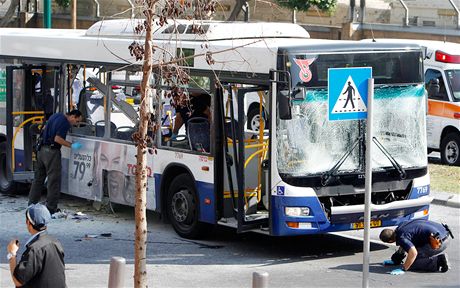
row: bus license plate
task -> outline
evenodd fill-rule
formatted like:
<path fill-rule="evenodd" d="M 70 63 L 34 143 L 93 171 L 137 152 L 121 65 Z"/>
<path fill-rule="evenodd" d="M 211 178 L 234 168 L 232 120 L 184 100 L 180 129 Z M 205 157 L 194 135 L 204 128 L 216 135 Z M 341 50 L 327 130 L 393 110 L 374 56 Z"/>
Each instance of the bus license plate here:
<path fill-rule="evenodd" d="M 352 229 L 364 229 L 364 222 L 354 222 L 356 223 L 352 223 Z M 370 223 L 370 227 L 380 227 L 382 225 L 381 220 L 371 220 Z"/>

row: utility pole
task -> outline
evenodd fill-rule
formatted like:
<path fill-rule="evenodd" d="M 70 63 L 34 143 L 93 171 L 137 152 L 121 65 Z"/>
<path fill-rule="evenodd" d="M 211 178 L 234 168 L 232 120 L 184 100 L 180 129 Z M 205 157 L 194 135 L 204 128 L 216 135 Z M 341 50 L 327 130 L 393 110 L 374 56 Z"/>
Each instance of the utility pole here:
<path fill-rule="evenodd" d="M 72 29 L 77 29 L 77 0 L 72 0 L 72 8 L 71 15 Z"/>

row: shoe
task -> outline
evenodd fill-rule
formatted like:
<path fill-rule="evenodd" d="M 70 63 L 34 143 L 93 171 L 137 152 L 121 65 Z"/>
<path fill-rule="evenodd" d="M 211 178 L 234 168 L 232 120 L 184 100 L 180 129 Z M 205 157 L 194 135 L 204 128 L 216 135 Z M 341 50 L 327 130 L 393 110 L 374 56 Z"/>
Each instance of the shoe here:
<path fill-rule="evenodd" d="M 449 265 L 448 261 L 447 254 L 442 254 L 437 257 L 437 261 L 438 269 L 440 269 L 440 271 L 444 273 L 448 271 L 449 269 Z"/>

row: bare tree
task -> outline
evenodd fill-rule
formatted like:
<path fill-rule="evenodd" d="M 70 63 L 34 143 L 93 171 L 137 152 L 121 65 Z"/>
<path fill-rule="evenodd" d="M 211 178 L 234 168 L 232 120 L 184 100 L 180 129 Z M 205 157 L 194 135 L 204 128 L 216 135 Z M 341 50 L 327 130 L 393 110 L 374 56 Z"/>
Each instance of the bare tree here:
<path fill-rule="evenodd" d="M 150 81 L 153 69 L 158 72 L 157 76 L 162 77 L 164 81 L 172 86 L 169 96 L 177 95 L 182 96 L 184 95 L 177 86 L 188 83 L 189 77 L 185 70 L 178 65 L 184 60 L 174 55 L 169 55 L 154 60 L 158 63 L 153 66 L 153 52 L 161 47 L 155 46 L 152 31 L 155 20 L 160 27 L 177 18 L 200 19 L 208 18 L 215 10 L 215 0 L 167 0 L 163 1 L 155 0 L 136 0 L 136 4 L 141 5 L 145 20 L 135 27 L 135 32 L 140 34 L 145 32 L 145 43 L 140 43 L 135 41 L 129 47 L 131 55 L 135 56 L 136 60 L 143 60 L 141 88 L 141 97 L 139 129 L 133 136 L 137 146 L 135 217 L 136 226 L 135 233 L 135 264 L 134 287 L 147 287 L 146 255 L 147 245 L 146 193 L 147 182 L 146 161 L 148 145 L 152 140 L 147 134 L 148 128 L 157 129 L 153 124 L 154 113 L 151 109 L 150 96 L 155 97 L 157 103 L 160 103 L 158 89 L 153 96 Z M 198 23 L 192 30 L 196 33 L 204 33 Z M 163 7 L 155 7 L 161 3 Z M 162 11 L 156 15 L 155 11 Z"/>

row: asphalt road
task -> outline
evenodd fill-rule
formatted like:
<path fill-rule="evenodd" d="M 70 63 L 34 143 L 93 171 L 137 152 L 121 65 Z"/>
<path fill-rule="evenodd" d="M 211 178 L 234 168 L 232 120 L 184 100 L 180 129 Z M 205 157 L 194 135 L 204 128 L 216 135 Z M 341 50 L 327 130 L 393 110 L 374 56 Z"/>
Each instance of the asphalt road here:
<path fill-rule="evenodd" d="M 265 271 L 269 273 L 269 287 L 361 287 L 362 279 L 362 243 L 363 232 L 359 231 L 303 237 L 276 238 L 252 233 L 237 235 L 234 230 L 226 228 L 217 228 L 206 240 L 192 241 L 180 238 L 168 224 L 164 224 L 157 215 L 152 213 L 148 219 L 148 282 L 150 287 L 251 287 L 252 273 L 256 271 Z M 90 219 L 72 219 L 71 215 L 67 218 L 53 220 L 49 227 L 50 233 L 57 236 L 65 248 L 66 272 L 68 287 L 107 287 L 110 257 L 121 256 L 127 259 L 127 264 L 125 287 L 133 287 L 134 227 L 134 216 L 132 208 L 118 208 L 115 214 L 105 211 L 95 211 L 88 202 L 66 196 L 62 203 L 67 210 L 74 212 L 83 211 Z M 377 240 L 380 229 L 373 229 L 371 235 L 371 250 L 369 287 L 459 287 L 460 237 L 460 209 L 432 205 L 431 219 L 448 222 L 458 236 L 452 241 L 448 250 L 451 269 L 446 273 L 422 273 L 408 272 L 404 275 L 394 276 L 389 274 L 391 268 L 383 267 L 380 263 L 391 256 L 395 247 L 385 245 Z M 29 238 L 25 228 L 24 213 L 27 201 L 25 195 L 13 198 L 0 194 L 0 287 L 13 287 L 10 277 L 6 257 L 6 246 L 11 238 L 16 237 L 23 243 Z M 105 233 L 110 233 L 108 237 L 101 236 Z"/>

